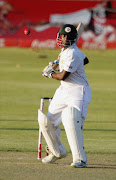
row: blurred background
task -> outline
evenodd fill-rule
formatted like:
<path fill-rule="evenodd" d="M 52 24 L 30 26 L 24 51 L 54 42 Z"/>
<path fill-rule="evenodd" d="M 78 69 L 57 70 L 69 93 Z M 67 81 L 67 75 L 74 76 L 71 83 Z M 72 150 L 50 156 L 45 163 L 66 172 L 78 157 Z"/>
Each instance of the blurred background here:
<path fill-rule="evenodd" d="M 91 1 L 93 0 L 87 1 L 76 1 L 67 0 L 69 1 L 63 0 L 31 0 L 27 1 L 21 0 L 0 0 L 0 47 L 13 46 L 23 47 L 42 48 L 57 48 L 56 43 L 56 35 L 58 31 L 62 24 L 69 23 L 73 24 L 77 26 L 81 21 L 84 25 L 84 31 L 78 43 L 79 48 L 96 49 L 112 49 L 116 48 L 116 1 L 109 1 L 107 0 L 103 1 L 99 0 Z M 29 28 L 31 32 L 28 36 L 24 35 L 24 28 Z"/>
<path fill-rule="evenodd" d="M 37 179 L 41 180 L 45 179 L 56 180 L 77 180 L 77 178 L 80 180 L 116 180 L 116 49 L 116 1 L 110 1 L 90 0 L 91 1 L 66 0 L 0 0 L 0 179 L 5 180 L 28 180 Z M 90 63 L 85 66 L 85 71 L 88 78 L 90 86 L 92 90 L 92 100 L 90 104 L 87 118 L 84 124 L 84 128 L 83 132 L 84 138 L 84 145 L 88 160 L 88 168 L 83 171 L 80 169 L 76 170 L 68 167 L 72 162 L 71 152 L 62 123 L 61 126 L 61 141 L 65 146 L 69 154 L 67 158 L 59 161 L 58 164 L 45 166 L 41 162 L 37 160 L 38 150 L 38 134 L 39 130 L 38 121 L 38 110 L 40 107 L 40 99 L 45 96 L 49 97 L 53 97 L 54 93 L 59 86 L 60 82 L 53 79 L 47 79 L 42 76 L 42 71 L 49 62 L 56 59 L 61 50 L 56 45 L 56 39 L 57 33 L 61 26 L 66 23 L 70 23 L 76 26 L 81 22 L 84 24 L 84 30 L 77 44 L 82 51 L 88 58 Z M 42 157 L 46 155 L 45 148 L 46 144 L 43 137 Z M 48 110 L 48 101 L 45 102 L 44 113 L 46 114 Z M 25 28 L 30 29 L 30 34 L 25 36 L 24 32 Z"/>

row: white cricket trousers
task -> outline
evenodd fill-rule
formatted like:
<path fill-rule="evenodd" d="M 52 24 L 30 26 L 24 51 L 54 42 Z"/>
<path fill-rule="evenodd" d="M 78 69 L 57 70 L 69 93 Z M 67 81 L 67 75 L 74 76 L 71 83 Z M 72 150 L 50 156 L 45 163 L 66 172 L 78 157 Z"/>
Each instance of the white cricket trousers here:
<path fill-rule="evenodd" d="M 62 121 L 61 118 L 61 114 L 64 108 L 66 108 L 68 106 L 77 108 L 81 113 L 83 121 L 84 121 L 87 115 L 88 107 L 89 102 L 90 104 L 91 98 L 91 90 L 90 86 L 81 86 L 83 85 L 72 87 L 74 88 L 64 88 L 61 84 L 58 89 L 56 91 L 52 100 L 50 104 L 49 109 L 47 116 L 52 122 L 56 128 Z"/>
<path fill-rule="evenodd" d="M 64 88 L 61 84 L 58 89 L 56 91 L 52 100 L 50 104 L 49 109 L 47 116 L 52 122 L 56 128 L 56 133 L 58 137 L 58 138 L 60 142 L 60 129 L 59 124 L 62 123 L 61 116 L 61 114 L 64 108 L 66 108 L 68 106 L 77 108 L 81 113 L 82 119 L 82 126 L 84 121 L 87 115 L 88 105 L 90 103 L 91 99 L 91 88 L 89 86 L 85 86 L 81 85 L 69 88 Z M 61 152 L 64 148 L 64 146 L 62 145 L 59 147 L 60 149 Z"/>

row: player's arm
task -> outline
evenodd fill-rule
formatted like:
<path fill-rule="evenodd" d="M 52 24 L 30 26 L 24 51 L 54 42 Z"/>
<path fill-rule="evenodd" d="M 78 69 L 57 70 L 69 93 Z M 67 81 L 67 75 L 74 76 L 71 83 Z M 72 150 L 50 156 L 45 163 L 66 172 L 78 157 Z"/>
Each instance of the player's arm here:
<path fill-rule="evenodd" d="M 65 80 L 69 75 L 71 73 L 64 70 L 62 72 L 58 73 L 52 73 L 52 78 L 56 79 L 57 80 Z"/>
<path fill-rule="evenodd" d="M 56 73 L 55 74 L 55 70 L 54 70 L 52 65 L 50 64 L 44 68 L 42 72 L 42 75 L 48 78 L 53 78 L 57 80 L 65 80 L 69 75 L 71 73 L 64 70 L 62 72 Z"/>
<path fill-rule="evenodd" d="M 58 73 L 52 73 L 52 78 L 56 79 L 57 80 L 64 80 L 69 76 L 70 72 L 63 70 L 62 72 Z M 86 56 L 84 60 L 84 65 L 88 64 L 89 62 L 88 58 Z"/>

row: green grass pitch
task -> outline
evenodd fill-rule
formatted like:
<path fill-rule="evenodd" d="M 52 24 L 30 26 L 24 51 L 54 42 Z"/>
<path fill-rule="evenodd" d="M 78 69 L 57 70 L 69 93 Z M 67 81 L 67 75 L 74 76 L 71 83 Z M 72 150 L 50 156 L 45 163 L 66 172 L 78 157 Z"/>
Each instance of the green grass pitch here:
<path fill-rule="evenodd" d="M 84 134 L 84 144 L 88 159 L 88 167 L 83 169 L 74 169 L 69 166 L 72 162 L 72 157 L 63 126 L 61 124 L 61 139 L 69 154 L 65 159 L 59 160 L 54 164 L 50 165 L 45 165 L 37 160 L 38 136 L 38 129 L 37 112 L 40 105 L 40 98 L 45 96 L 52 97 L 57 87 L 59 86 L 60 82 L 53 79 L 47 79 L 42 76 L 41 73 L 43 69 L 48 63 L 48 62 L 56 59 L 61 49 L 53 50 L 45 49 L 37 50 L 17 48 L 0 48 L 0 180 L 34 180 L 38 179 L 39 180 L 78 180 L 112 180 L 116 179 L 116 50 L 82 50 L 89 59 L 90 63 L 84 67 L 92 90 L 92 100 L 89 106 L 88 115 L 85 122 L 83 134 Z M 45 142 L 43 139 L 43 157 L 45 154 Z M 46 102 L 45 109 L 45 113 L 47 113 L 47 108 L 48 102 Z"/>

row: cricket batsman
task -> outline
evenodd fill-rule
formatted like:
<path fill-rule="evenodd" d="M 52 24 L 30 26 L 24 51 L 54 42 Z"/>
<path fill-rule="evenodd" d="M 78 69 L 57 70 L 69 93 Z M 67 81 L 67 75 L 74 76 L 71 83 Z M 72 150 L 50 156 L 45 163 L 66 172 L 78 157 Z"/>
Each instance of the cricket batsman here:
<path fill-rule="evenodd" d="M 46 115 L 41 111 L 39 111 L 39 124 L 40 128 L 49 147 L 51 153 L 49 155 L 42 159 L 42 162 L 46 164 L 49 163 L 54 163 L 57 159 L 65 158 L 68 154 L 60 140 L 60 129 L 59 124 L 62 123 L 64 127 L 72 154 L 72 160 L 71 167 L 79 168 L 78 167 L 82 168 L 87 166 L 87 159 L 86 154 L 84 148 L 83 135 L 82 131 L 83 129 L 84 121 L 86 118 L 88 109 L 88 105 L 91 100 L 91 90 L 89 85 L 88 80 L 85 74 L 84 65 L 89 62 L 88 58 L 78 48 L 76 44 L 78 35 L 76 27 L 70 24 L 64 24 L 60 29 L 57 35 L 57 43 L 62 49 L 58 59 L 59 64 L 57 64 L 57 67 L 54 71 L 53 64 L 57 63 L 56 61 L 52 62 L 43 70 L 42 75 L 46 77 L 55 79 L 60 81 L 62 83 L 56 91 L 50 104 L 48 114 Z M 58 70 L 59 67 L 59 71 L 57 73 L 56 69 Z"/>

